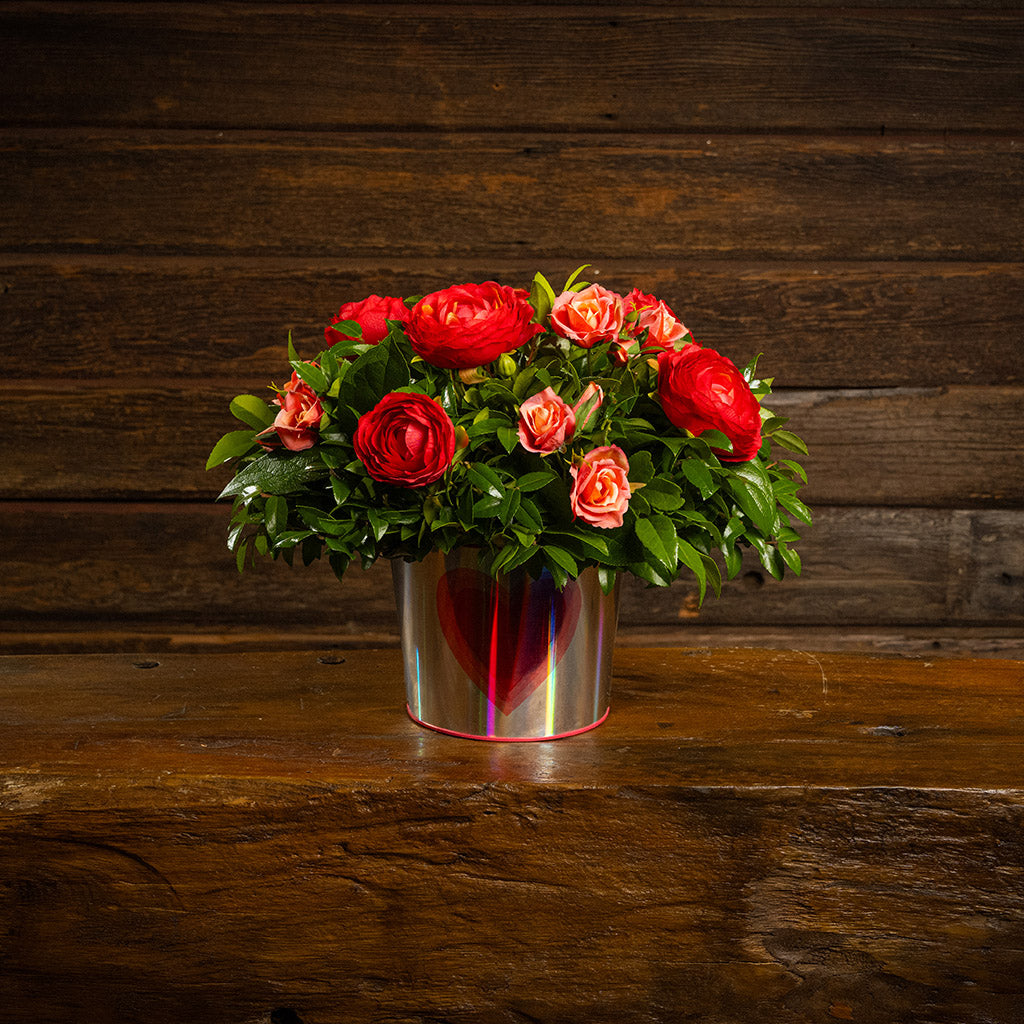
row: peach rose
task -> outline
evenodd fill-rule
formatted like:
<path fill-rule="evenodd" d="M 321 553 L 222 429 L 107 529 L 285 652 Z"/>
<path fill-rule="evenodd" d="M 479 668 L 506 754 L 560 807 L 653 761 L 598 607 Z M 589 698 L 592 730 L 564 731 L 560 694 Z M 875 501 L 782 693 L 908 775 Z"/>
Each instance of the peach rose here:
<path fill-rule="evenodd" d="M 643 293 L 634 288 L 624 302 L 626 315 L 636 312 L 639 316 L 629 325 L 630 334 L 637 336 L 645 329 L 649 332 L 644 348 L 671 349 L 690 332 L 675 315 L 665 302 L 652 295 Z"/>
<path fill-rule="evenodd" d="M 607 446 L 597 448 L 583 456 L 582 463 L 571 467 L 573 482 L 570 499 L 573 516 L 594 526 L 607 529 L 621 526 L 631 494 L 628 478 L 629 464 L 626 456 L 622 449 L 616 446 Z"/>
<path fill-rule="evenodd" d="M 317 429 L 323 414 L 318 395 L 295 373 L 275 401 L 281 407 L 272 426 L 261 432 L 256 438 L 265 449 L 274 446 L 268 435 L 276 432 L 278 442 L 291 451 L 303 451 L 313 446 L 317 437 Z"/>
<path fill-rule="evenodd" d="M 575 412 L 548 386 L 521 404 L 518 428 L 520 443 L 529 451 L 546 455 L 559 449 L 572 438 L 575 428 Z"/>
<path fill-rule="evenodd" d="M 579 292 L 565 291 L 554 302 L 550 316 L 551 329 L 557 334 L 586 348 L 590 348 L 599 343 L 615 341 L 624 323 L 623 297 L 597 284 L 593 284 Z"/>

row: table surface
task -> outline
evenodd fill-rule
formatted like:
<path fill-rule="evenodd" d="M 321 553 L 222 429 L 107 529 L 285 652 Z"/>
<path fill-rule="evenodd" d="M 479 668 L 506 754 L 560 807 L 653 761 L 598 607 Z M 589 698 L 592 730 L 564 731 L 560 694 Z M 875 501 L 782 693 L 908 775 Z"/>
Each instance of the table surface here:
<path fill-rule="evenodd" d="M 415 726 L 405 713 L 398 651 L 3 657 L 0 667 L 0 1020 L 61 1024 L 69 1020 L 148 1024 L 458 1022 L 462 1024 L 671 1024 L 684 1019 L 719 1024 L 817 1024 L 828 1019 L 869 1024 L 1020 1024 L 1024 989 L 1024 662 L 933 660 L 777 651 L 628 648 L 616 651 L 610 718 L 582 736 L 540 743 L 496 744 L 446 737 Z"/>
<path fill-rule="evenodd" d="M 343 782 L 380 789 L 428 781 L 448 784 L 519 780 L 569 786 L 673 785 L 714 786 L 905 786 L 935 788 L 1010 789 L 1024 786 L 1024 662 L 867 656 L 789 651 L 620 648 L 615 653 L 610 717 L 601 728 L 577 737 L 542 743 L 498 744 L 449 738 L 417 727 L 405 716 L 400 657 L 397 650 L 328 652 L 162 654 L 151 659 L 130 655 L 7 656 L 0 658 L 0 761 L 10 794 L 14 778 L 102 778 L 119 786 L 183 777 Z"/>

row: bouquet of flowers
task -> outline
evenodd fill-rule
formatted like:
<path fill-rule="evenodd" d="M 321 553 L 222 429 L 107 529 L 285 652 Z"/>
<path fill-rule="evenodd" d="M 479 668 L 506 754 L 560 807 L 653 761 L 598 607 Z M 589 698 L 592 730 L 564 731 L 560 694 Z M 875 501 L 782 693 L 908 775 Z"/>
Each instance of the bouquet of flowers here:
<path fill-rule="evenodd" d="M 306 565 L 325 554 L 339 579 L 355 559 L 365 568 L 381 557 L 419 560 L 435 549 L 478 548 L 480 569 L 492 575 L 522 567 L 535 578 L 547 569 L 559 587 L 588 567 L 597 567 L 606 592 L 625 571 L 653 585 L 667 586 L 683 572 L 693 573 L 703 601 L 708 586 L 720 593 L 723 567 L 731 578 L 740 570 L 742 549 L 751 547 L 772 576 L 801 571 L 793 520 L 809 524 L 811 515 L 796 493 L 807 478 L 799 462 L 774 454 L 773 447 L 806 455 L 806 446 L 762 405 L 772 382 L 757 375 L 756 359 L 742 371 L 712 348 L 701 346 L 665 302 L 635 288 L 626 295 L 578 279 L 586 266 L 574 272 L 558 294 L 539 272 L 529 291 L 493 282 L 461 284 L 416 298 L 371 297 L 344 304 L 325 331 L 326 347 L 312 358 L 301 358 L 288 338 L 289 380 L 271 387 L 272 399 L 241 394 L 229 406 L 246 429 L 230 431 L 214 447 L 206 468 L 234 459 L 234 475 L 219 497 L 234 499 L 229 540 L 240 570 L 256 554 L 292 560 L 297 549 Z"/>

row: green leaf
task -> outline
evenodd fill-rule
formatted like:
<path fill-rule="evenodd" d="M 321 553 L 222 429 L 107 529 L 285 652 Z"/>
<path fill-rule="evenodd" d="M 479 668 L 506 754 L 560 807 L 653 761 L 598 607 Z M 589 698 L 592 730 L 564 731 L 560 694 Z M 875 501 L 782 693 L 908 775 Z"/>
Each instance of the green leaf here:
<path fill-rule="evenodd" d="M 516 428 L 508 425 L 501 425 L 497 432 L 497 436 L 505 451 L 509 453 L 515 448 L 519 441 L 518 432 Z"/>
<path fill-rule="evenodd" d="M 699 587 L 699 604 L 703 603 L 706 594 L 707 572 L 704 560 L 699 552 L 684 540 L 678 539 L 677 547 L 679 560 L 693 572 L 698 581 Z"/>
<path fill-rule="evenodd" d="M 614 588 L 617 577 L 616 571 L 605 566 L 598 566 L 598 577 L 603 593 L 606 595 L 610 594 Z"/>
<path fill-rule="evenodd" d="M 500 499 L 504 497 L 505 491 L 500 478 L 495 471 L 485 464 L 481 463 L 466 463 L 467 474 L 472 482 L 481 490 L 494 497 Z"/>
<path fill-rule="evenodd" d="M 686 459 L 679 464 L 679 468 L 690 482 L 699 489 L 701 495 L 704 500 L 714 492 L 714 484 L 711 473 L 706 464 L 696 459 Z"/>
<path fill-rule="evenodd" d="M 628 475 L 630 482 L 646 483 L 652 480 L 655 474 L 652 458 L 649 452 L 641 450 L 633 452 L 629 457 L 629 471 Z"/>
<path fill-rule="evenodd" d="M 224 489 L 218 497 L 222 498 L 247 492 L 283 495 L 303 490 L 308 483 L 327 476 L 329 472 L 314 449 L 297 453 L 272 452 L 265 455 L 244 467 Z"/>
<path fill-rule="evenodd" d="M 796 575 L 800 575 L 802 567 L 801 559 L 797 551 L 789 547 L 787 544 L 780 542 L 778 546 L 778 551 L 788 568 Z"/>
<path fill-rule="evenodd" d="M 578 565 L 569 552 L 564 548 L 551 545 L 543 545 L 542 549 L 547 563 L 550 569 L 552 563 L 561 567 L 572 577 L 577 577 L 579 573 Z"/>
<path fill-rule="evenodd" d="M 543 521 L 539 510 L 534 502 L 525 498 L 521 501 L 519 509 L 515 516 L 516 520 L 521 523 L 530 531 L 535 533 L 543 530 Z"/>
<path fill-rule="evenodd" d="M 553 289 L 542 273 L 538 271 L 534 276 L 530 296 L 530 303 L 535 311 L 534 321 L 541 324 L 550 312 L 556 297 Z"/>
<path fill-rule="evenodd" d="M 733 448 L 732 442 L 723 432 L 713 429 L 709 429 L 704 431 L 699 435 L 700 439 L 713 448 L 728 452 L 732 452 Z"/>
<path fill-rule="evenodd" d="M 663 511 L 673 511 L 679 509 L 683 504 L 682 489 L 675 483 L 669 479 L 656 477 L 644 486 L 643 495 L 647 500 L 651 507 Z"/>
<path fill-rule="evenodd" d="M 649 519 L 637 519 L 635 526 L 635 534 L 646 551 L 666 570 L 668 575 L 674 575 L 677 564 L 677 547 L 678 539 L 673 525 L 670 520 L 663 516 L 655 516 Z"/>
<path fill-rule="evenodd" d="M 272 536 L 277 536 L 286 530 L 288 518 L 288 506 L 286 501 L 283 497 L 274 495 L 267 499 L 264 513 L 267 532 Z"/>
<path fill-rule="evenodd" d="M 411 383 L 409 365 L 403 352 L 390 336 L 359 357 L 344 378 L 339 395 L 339 403 L 348 405 L 359 414 L 366 412 L 383 396 Z"/>
<path fill-rule="evenodd" d="M 303 381 L 318 393 L 323 393 L 328 389 L 329 383 L 323 372 L 311 363 L 295 359 L 291 364 L 293 369 Z"/>
<path fill-rule="evenodd" d="M 254 395 L 239 395 L 232 400 L 229 407 L 232 414 L 238 419 L 258 431 L 270 426 L 274 421 L 276 414 L 269 404 Z"/>
<path fill-rule="evenodd" d="M 799 499 L 794 495 L 783 494 L 778 496 L 778 500 L 782 507 L 796 518 L 809 525 L 812 523 L 812 514 L 810 509 Z"/>
<path fill-rule="evenodd" d="M 730 474 L 727 478 L 728 486 L 740 508 L 765 538 L 772 536 L 777 526 L 778 518 L 775 498 L 771 483 L 759 461 L 755 460 L 750 462 L 732 465 Z"/>
<path fill-rule="evenodd" d="M 233 431 L 226 434 L 218 441 L 211 452 L 206 464 L 207 470 L 219 465 L 231 458 L 238 457 L 247 453 L 255 445 L 255 431 Z"/>
<path fill-rule="evenodd" d="M 573 289 L 574 284 L 576 284 L 577 279 L 582 272 L 590 266 L 590 264 L 585 264 L 580 266 L 570 275 L 566 281 L 563 291 L 568 291 Z M 585 287 L 586 285 L 581 282 L 579 287 Z"/>
<path fill-rule="evenodd" d="M 780 463 L 791 471 L 801 480 L 803 484 L 807 484 L 807 474 L 804 468 L 798 463 L 792 460 L 782 460 Z"/>
<path fill-rule="evenodd" d="M 555 477 L 554 472 L 538 471 L 525 474 L 516 481 L 516 485 L 523 493 L 534 491 L 542 488 L 551 482 Z"/>
<path fill-rule="evenodd" d="M 335 331 L 346 338 L 353 339 L 358 341 L 362 339 L 363 334 L 361 325 L 357 321 L 349 320 L 343 320 L 327 325 L 330 330 Z"/>
<path fill-rule="evenodd" d="M 806 456 L 808 453 L 808 449 L 804 441 L 795 434 L 787 430 L 778 430 L 771 434 L 772 441 L 790 450 Z"/>

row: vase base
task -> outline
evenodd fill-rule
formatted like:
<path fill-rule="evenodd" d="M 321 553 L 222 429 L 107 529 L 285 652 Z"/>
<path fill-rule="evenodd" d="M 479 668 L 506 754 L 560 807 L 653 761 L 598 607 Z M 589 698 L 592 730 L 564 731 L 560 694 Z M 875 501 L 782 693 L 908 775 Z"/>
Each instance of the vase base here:
<path fill-rule="evenodd" d="M 453 730 L 429 723 L 417 717 L 412 710 L 411 706 L 407 704 L 406 709 L 411 720 L 416 724 L 426 729 L 457 738 L 490 742 L 515 743 L 536 742 L 557 740 L 579 735 L 595 729 L 605 722 L 610 712 L 610 707 L 595 721 L 581 728 L 551 735 L 522 736 L 482 735 Z"/>

